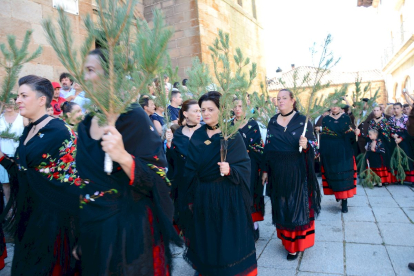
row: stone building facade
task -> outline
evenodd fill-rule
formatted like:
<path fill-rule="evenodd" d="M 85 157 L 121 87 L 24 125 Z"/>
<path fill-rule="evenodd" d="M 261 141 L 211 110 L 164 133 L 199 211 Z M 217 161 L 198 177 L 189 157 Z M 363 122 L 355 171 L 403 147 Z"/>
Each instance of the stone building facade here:
<path fill-rule="evenodd" d="M 400 0 L 389 0 L 385 1 L 373 0 L 374 1 L 364 0 L 366 3 L 360 6 L 371 8 L 375 8 L 377 12 L 377 16 L 384 22 L 383 26 L 378 26 L 382 32 L 383 45 L 378 45 L 384 49 L 381 59 L 382 61 L 382 72 L 384 76 L 386 85 L 388 92 L 388 102 L 405 102 L 402 93 L 404 89 L 409 93 L 414 96 L 414 16 L 414 1 Z"/>
<path fill-rule="evenodd" d="M 192 58 L 198 56 L 202 62 L 209 64 L 212 69 L 212 63 L 208 47 L 217 35 L 219 28 L 230 33 L 231 45 L 232 50 L 239 46 L 245 55 L 258 64 L 258 76 L 252 90 L 259 90 L 259 82 L 265 79 L 265 70 L 263 36 L 263 28 L 260 22 L 262 1 L 256 0 L 140 0 L 135 9 L 134 14 L 151 22 L 153 8 L 161 9 L 165 16 L 168 25 L 173 27 L 175 31 L 168 47 L 173 66 L 179 66 L 179 78 L 186 78 L 186 71 L 191 65 Z M 66 71 L 57 58 L 52 48 L 48 44 L 41 25 L 43 19 L 57 16 L 57 10 L 53 8 L 53 0 L 1 0 L 0 17 L 0 43 L 6 42 L 7 33 L 16 35 L 18 44 L 23 38 L 26 30 L 33 29 L 33 38 L 29 48 L 34 51 L 40 44 L 43 48 L 43 53 L 39 58 L 24 66 L 21 75 L 34 73 L 56 81 L 61 73 Z M 78 0 L 79 14 L 68 14 L 73 27 L 71 31 L 75 37 L 74 47 L 78 47 L 85 35 L 82 18 L 87 14 L 93 14 L 96 9 L 95 0 Z M 0 71 L 0 80 L 4 73 Z M 75 0 L 59 0 L 62 2 Z"/>

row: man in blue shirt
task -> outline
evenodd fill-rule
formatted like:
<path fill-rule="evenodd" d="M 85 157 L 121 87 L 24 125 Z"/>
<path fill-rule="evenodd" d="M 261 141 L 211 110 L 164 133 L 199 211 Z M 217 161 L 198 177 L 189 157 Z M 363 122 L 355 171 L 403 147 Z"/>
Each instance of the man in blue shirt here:
<path fill-rule="evenodd" d="M 178 122 L 179 113 L 181 104 L 182 104 L 182 100 L 181 93 L 177 90 L 172 90 L 170 94 L 170 104 L 168 107 L 168 115 L 170 116 L 170 120 L 173 124 L 177 124 Z"/>

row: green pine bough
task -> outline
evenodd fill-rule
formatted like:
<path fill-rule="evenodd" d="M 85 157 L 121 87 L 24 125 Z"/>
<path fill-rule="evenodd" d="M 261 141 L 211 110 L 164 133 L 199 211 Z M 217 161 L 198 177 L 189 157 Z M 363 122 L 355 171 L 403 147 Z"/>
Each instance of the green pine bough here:
<path fill-rule="evenodd" d="M 397 145 L 392 155 L 390 164 L 392 173 L 401 184 L 403 184 L 406 177 L 406 175 L 405 171 L 409 171 L 410 170 L 409 165 L 409 161 L 413 162 L 414 160 L 408 157 L 406 153 L 400 148 L 398 144 Z"/>
<path fill-rule="evenodd" d="M 366 153 L 364 154 L 360 154 L 357 158 L 358 167 L 360 171 L 360 180 L 359 184 L 363 186 L 364 187 L 368 187 L 372 189 L 374 186 L 374 184 L 380 184 L 381 182 L 381 178 L 370 168 L 369 163 L 366 157 Z"/>
<path fill-rule="evenodd" d="M 16 37 L 13 35 L 7 35 L 7 47 L 5 43 L 0 44 L 0 51 L 2 55 L 0 58 L 0 66 L 6 71 L 6 75 L 2 82 L 0 98 L 0 114 L 2 113 L 5 105 L 9 103 L 9 101 L 15 97 L 12 92 L 13 88 L 17 82 L 18 76 L 24 64 L 31 61 L 36 58 L 40 56 L 42 52 L 42 49 L 40 45 L 33 53 L 28 53 L 28 48 L 33 30 L 27 30 L 20 49 L 16 46 Z"/>
<path fill-rule="evenodd" d="M 18 142 L 20 138 L 20 136 L 19 136 L 14 133 L 10 132 L 11 126 L 10 126 L 5 130 L 1 132 L 0 133 L 0 139 L 7 139 L 15 141 L 13 142 Z"/>

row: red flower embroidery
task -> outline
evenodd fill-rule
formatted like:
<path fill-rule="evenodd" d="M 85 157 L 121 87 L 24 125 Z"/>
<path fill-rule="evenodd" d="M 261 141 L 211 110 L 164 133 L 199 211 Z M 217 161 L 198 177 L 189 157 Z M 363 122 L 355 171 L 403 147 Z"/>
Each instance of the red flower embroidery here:
<path fill-rule="evenodd" d="M 157 155 L 156 154 L 153 158 L 157 160 L 158 162 L 159 159 Z"/>
<path fill-rule="evenodd" d="M 42 157 L 43 158 L 47 158 L 47 154 L 43 154 Z"/>
<path fill-rule="evenodd" d="M 71 154 L 67 153 L 69 154 L 64 155 L 61 159 L 62 161 L 66 163 L 70 163 L 70 162 L 74 161 L 74 159 Z"/>
<path fill-rule="evenodd" d="M 65 165 L 60 166 L 61 169 L 64 169 L 65 167 Z"/>
<path fill-rule="evenodd" d="M 68 181 L 69 180 L 71 183 L 73 181 L 73 177 L 69 177 Z"/>
<path fill-rule="evenodd" d="M 80 186 L 81 184 L 81 179 L 80 178 L 76 178 L 74 183 L 75 183 L 76 186 Z"/>
<path fill-rule="evenodd" d="M 59 172 L 55 172 L 54 174 L 53 172 L 53 178 L 58 179 L 59 177 Z"/>

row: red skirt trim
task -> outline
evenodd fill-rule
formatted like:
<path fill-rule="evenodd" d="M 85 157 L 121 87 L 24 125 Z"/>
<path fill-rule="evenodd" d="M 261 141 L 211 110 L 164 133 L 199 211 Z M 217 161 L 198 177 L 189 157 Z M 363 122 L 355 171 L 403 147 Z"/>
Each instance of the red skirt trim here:
<path fill-rule="evenodd" d="M 1 256 L 0 257 L 0 270 L 2 270 L 5 266 L 5 258 L 7 258 L 7 248 L 5 247 L 3 252 Z"/>
<path fill-rule="evenodd" d="M 388 184 L 392 183 L 391 179 L 391 175 L 390 173 L 385 166 L 380 167 L 382 168 L 371 168 L 373 172 L 375 172 L 381 179 L 381 183 L 384 184 Z"/>
<path fill-rule="evenodd" d="M 406 174 L 406 178 L 403 180 L 406 182 L 414 182 L 414 171 L 405 171 Z M 394 183 L 399 182 L 401 182 L 396 179 L 396 177 L 391 173 L 393 172 L 389 171 L 390 179 L 390 183 Z"/>
<path fill-rule="evenodd" d="M 351 189 L 346 191 L 340 191 L 338 192 L 334 191 L 330 188 L 328 183 L 324 174 L 325 173 L 324 168 L 325 167 L 321 166 L 322 178 L 323 189 L 324 195 L 335 195 L 336 200 L 337 199 L 344 199 L 351 198 L 358 193 L 356 192 L 357 178 L 357 166 L 355 160 L 355 158 L 353 158 L 354 170 L 354 188 Z"/>
<path fill-rule="evenodd" d="M 315 241 L 315 223 L 313 219 L 310 223 L 310 228 L 300 231 L 293 231 L 277 229 L 277 237 L 282 240 L 282 244 L 289 253 L 302 252 L 306 249 L 312 247 Z"/>
<path fill-rule="evenodd" d="M 252 214 L 252 218 L 253 222 L 262 221 L 264 220 L 264 217 L 262 213 L 260 212 L 255 212 L 253 213 Z"/>

